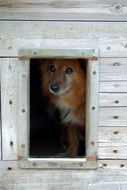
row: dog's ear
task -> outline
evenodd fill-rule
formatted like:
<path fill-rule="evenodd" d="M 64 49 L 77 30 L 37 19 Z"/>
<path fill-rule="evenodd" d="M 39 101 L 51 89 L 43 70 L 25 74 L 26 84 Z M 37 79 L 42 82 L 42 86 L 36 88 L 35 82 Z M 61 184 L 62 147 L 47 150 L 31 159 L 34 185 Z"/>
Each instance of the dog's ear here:
<path fill-rule="evenodd" d="M 80 59 L 78 60 L 83 71 L 86 72 L 87 65 L 88 59 Z"/>
<path fill-rule="evenodd" d="M 38 64 L 41 71 L 43 72 L 44 71 L 45 72 L 48 67 L 48 66 L 51 62 L 51 59 L 39 59 L 38 62 L 40 64 Z"/>

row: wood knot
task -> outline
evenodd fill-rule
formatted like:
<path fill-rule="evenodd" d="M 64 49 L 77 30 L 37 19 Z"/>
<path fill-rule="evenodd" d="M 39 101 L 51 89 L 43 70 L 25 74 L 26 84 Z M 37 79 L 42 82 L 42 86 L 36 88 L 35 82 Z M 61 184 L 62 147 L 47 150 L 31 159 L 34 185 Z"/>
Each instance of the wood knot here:
<path fill-rule="evenodd" d="M 118 134 L 118 131 L 114 131 L 114 134 Z"/>
<path fill-rule="evenodd" d="M 117 150 L 113 150 L 114 153 L 117 153 L 119 151 Z"/>
<path fill-rule="evenodd" d="M 121 164 L 120 167 L 123 168 L 124 166 L 124 164 Z"/>
<path fill-rule="evenodd" d="M 10 146 L 13 146 L 13 141 L 10 141 Z"/>
<path fill-rule="evenodd" d="M 123 8 L 121 4 L 116 4 L 118 3 L 114 4 L 113 4 L 111 8 L 111 11 L 113 11 L 117 13 L 119 13 L 123 11 Z"/>
<path fill-rule="evenodd" d="M 103 163 L 103 167 L 107 167 L 107 164 L 105 163 Z"/>
<path fill-rule="evenodd" d="M 120 102 L 117 100 L 114 102 L 117 104 Z"/>
<path fill-rule="evenodd" d="M 118 116 L 113 116 L 114 119 L 118 119 L 120 117 Z"/>
<path fill-rule="evenodd" d="M 113 66 L 117 66 L 121 65 L 117 62 L 113 63 Z"/>
<path fill-rule="evenodd" d="M 92 145 L 95 145 L 95 142 L 93 141 L 92 140 L 90 144 Z"/>
<path fill-rule="evenodd" d="M 12 168 L 10 167 L 8 167 L 7 170 L 12 170 Z"/>

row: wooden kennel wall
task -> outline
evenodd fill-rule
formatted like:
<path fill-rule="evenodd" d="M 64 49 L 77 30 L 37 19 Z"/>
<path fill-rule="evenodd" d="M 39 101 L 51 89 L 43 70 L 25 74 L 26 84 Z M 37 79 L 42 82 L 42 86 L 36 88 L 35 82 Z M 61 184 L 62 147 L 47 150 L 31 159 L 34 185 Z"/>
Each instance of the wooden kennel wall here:
<path fill-rule="evenodd" d="M 0 60 L 1 82 L 1 107 L 0 154 L 0 190 L 18 190 L 23 189 L 27 190 L 34 189 L 55 190 L 59 189 L 66 190 L 78 189 L 83 190 L 83 189 L 90 190 L 97 189 L 114 190 L 118 189 L 123 190 L 127 190 L 127 0 L 122 0 L 118 1 L 112 0 L 104 0 L 103 2 L 99 0 L 81 0 L 77 1 L 71 0 L 60 0 L 56 1 L 50 0 L 45 0 L 35 1 L 31 0 L 27 1 L 6 0 L 0 2 Z M 30 48 L 41 49 L 67 49 L 100 49 L 99 61 L 100 67 L 99 94 L 99 111 L 98 134 L 98 168 L 95 170 L 78 170 L 73 168 L 69 170 L 60 169 L 58 170 L 49 169 L 45 170 L 41 169 L 20 169 L 18 165 L 18 160 L 22 158 L 18 154 L 18 142 L 19 136 L 18 129 L 19 81 L 19 51 L 22 49 L 32 49 Z"/>

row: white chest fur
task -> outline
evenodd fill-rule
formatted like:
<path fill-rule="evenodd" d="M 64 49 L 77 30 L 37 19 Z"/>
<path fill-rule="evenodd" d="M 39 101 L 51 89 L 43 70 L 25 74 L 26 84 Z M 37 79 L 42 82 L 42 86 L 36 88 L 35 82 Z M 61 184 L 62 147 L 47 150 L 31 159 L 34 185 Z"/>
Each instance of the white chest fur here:
<path fill-rule="evenodd" d="M 70 122 L 70 123 L 78 125 L 83 125 L 83 122 L 78 118 L 79 117 L 75 115 L 74 112 L 74 111 L 76 108 L 72 106 L 61 100 L 59 100 L 56 105 L 60 111 L 61 116 L 61 120 L 63 124 L 66 124 Z"/>

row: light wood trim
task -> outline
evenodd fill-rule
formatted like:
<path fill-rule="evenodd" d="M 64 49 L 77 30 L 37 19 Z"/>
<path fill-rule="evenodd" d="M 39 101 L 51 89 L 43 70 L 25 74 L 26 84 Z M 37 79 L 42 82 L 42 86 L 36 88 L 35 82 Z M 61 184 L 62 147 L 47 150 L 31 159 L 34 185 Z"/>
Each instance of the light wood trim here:
<path fill-rule="evenodd" d="M 20 50 L 19 65 L 19 71 L 20 69 L 19 76 L 19 125 L 18 129 L 19 149 L 19 166 L 24 168 L 28 167 L 33 168 L 73 168 L 71 169 L 78 168 L 83 169 L 88 168 L 88 169 L 97 167 L 97 137 L 98 105 L 98 88 L 95 87 L 98 85 L 99 79 L 99 75 L 98 54 L 98 50 L 81 49 L 76 51 L 65 49 L 56 50 L 49 49 L 37 50 L 39 49 L 31 50 L 24 50 Z M 86 108 L 87 106 L 86 138 L 86 158 L 80 159 L 66 159 L 68 160 L 60 159 L 42 159 L 41 161 L 37 159 L 32 159 L 32 162 L 29 158 L 29 61 L 31 57 L 45 57 L 50 58 L 48 57 L 54 58 L 58 57 L 65 58 L 67 55 L 67 58 L 76 58 L 77 57 L 82 59 L 85 54 L 84 58 L 89 58 L 88 66 L 87 79 L 88 77 L 87 84 L 88 91 L 87 98 L 87 103 Z M 22 110 L 26 111 L 22 113 Z M 94 92 L 92 93 L 93 88 Z M 76 56 L 75 55 L 76 52 Z"/>
<path fill-rule="evenodd" d="M 18 157 L 19 161 L 21 159 L 28 160 L 29 154 L 29 123 L 30 125 L 29 119 L 30 121 L 29 116 L 30 112 L 29 108 L 30 100 L 29 89 L 30 91 L 29 84 L 29 60 L 25 60 L 21 61 L 23 62 L 19 61 L 19 103 L 18 120 Z"/>
<path fill-rule="evenodd" d="M 87 67 L 87 76 L 86 93 L 86 155 L 88 158 L 92 158 L 93 156 L 93 159 L 97 158 L 97 138 L 98 114 L 98 105 L 99 99 L 98 101 L 99 91 L 99 62 L 97 61 L 93 61 L 89 60 Z"/>

